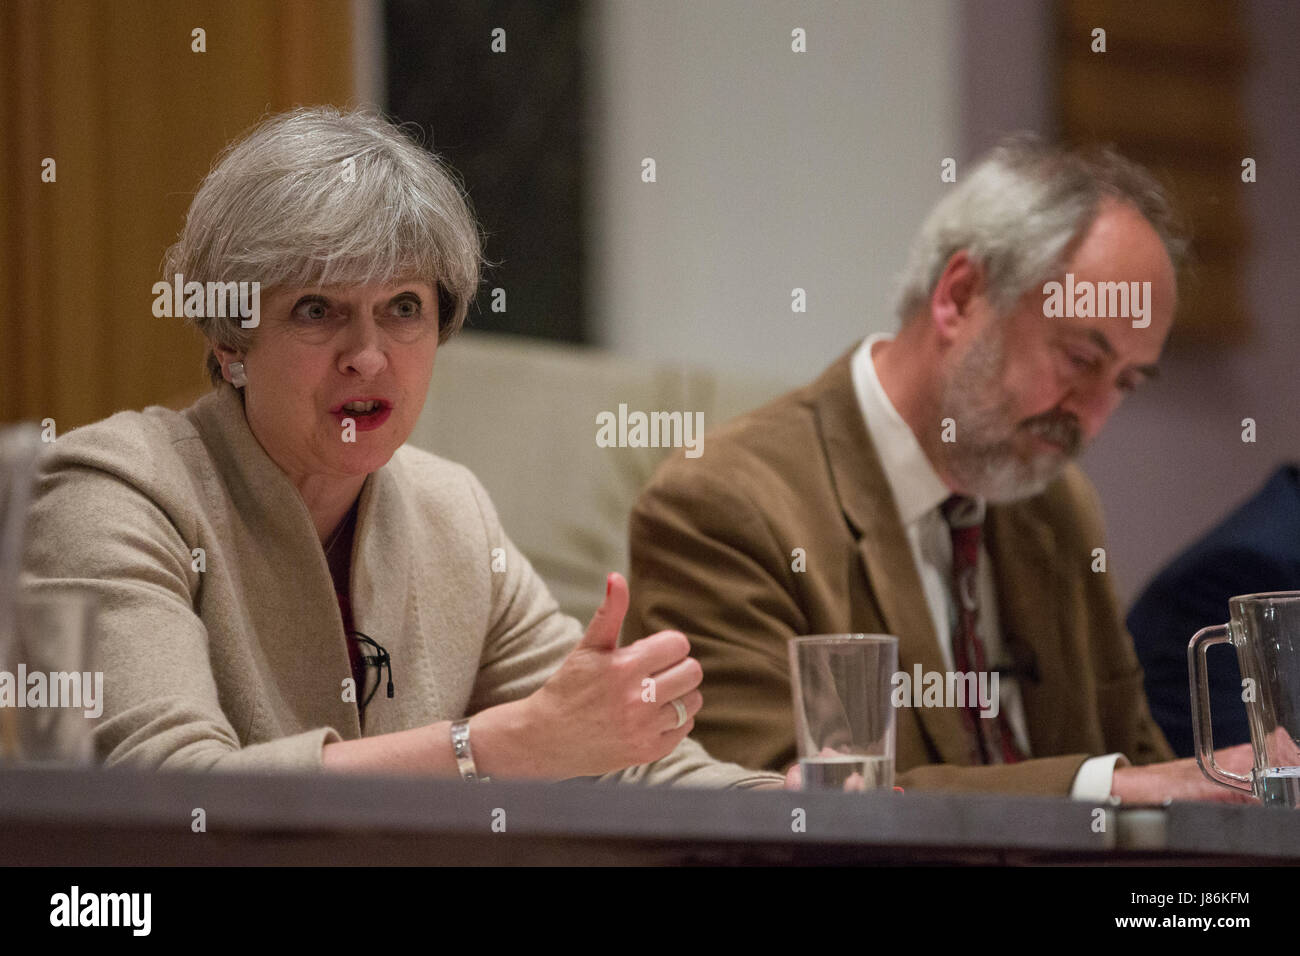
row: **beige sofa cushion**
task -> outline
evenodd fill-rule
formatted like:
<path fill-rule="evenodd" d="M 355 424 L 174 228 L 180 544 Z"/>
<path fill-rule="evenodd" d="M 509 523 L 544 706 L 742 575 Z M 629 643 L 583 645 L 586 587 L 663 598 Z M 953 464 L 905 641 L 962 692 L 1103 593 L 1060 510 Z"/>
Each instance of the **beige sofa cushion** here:
<path fill-rule="evenodd" d="M 427 402 L 409 442 L 470 467 L 489 490 L 507 532 L 544 579 L 564 611 L 586 622 L 602 600 L 605 573 L 627 570 L 626 520 L 639 492 L 664 454 L 684 454 L 684 449 L 597 447 L 597 414 L 607 411 L 617 415 L 620 402 L 633 411 L 703 412 L 706 435 L 702 452 L 708 456 L 707 430 L 782 393 L 791 383 L 712 373 L 706 370 L 634 362 L 594 348 L 557 345 L 511 336 L 464 332 L 439 350 Z"/>

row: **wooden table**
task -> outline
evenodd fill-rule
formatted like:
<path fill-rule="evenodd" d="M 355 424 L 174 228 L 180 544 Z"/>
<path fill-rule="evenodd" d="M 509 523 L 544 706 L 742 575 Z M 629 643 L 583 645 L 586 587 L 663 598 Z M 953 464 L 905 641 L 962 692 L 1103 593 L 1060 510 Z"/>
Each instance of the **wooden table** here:
<path fill-rule="evenodd" d="M 1062 799 L 913 792 L 858 794 L 720 791 L 565 784 L 496 783 L 471 785 L 449 780 L 321 775 L 226 775 L 0 768 L 0 864 L 83 865 L 648 864 L 784 864 L 1299 863 L 1300 821 L 1293 812 L 1271 808 L 1200 804 L 1125 810 Z"/>

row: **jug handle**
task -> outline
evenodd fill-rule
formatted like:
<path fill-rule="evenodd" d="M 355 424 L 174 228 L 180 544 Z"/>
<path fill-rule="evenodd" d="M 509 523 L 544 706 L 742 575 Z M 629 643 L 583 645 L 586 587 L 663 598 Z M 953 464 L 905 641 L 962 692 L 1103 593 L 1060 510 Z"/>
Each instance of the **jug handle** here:
<path fill-rule="evenodd" d="M 1218 765 L 1214 757 L 1206 651 L 1210 646 L 1232 642 L 1228 624 L 1202 628 L 1191 639 L 1188 646 L 1188 660 L 1194 736 L 1198 764 L 1206 777 L 1219 784 L 1253 793 L 1253 782 L 1251 777 L 1227 771 Z"/>

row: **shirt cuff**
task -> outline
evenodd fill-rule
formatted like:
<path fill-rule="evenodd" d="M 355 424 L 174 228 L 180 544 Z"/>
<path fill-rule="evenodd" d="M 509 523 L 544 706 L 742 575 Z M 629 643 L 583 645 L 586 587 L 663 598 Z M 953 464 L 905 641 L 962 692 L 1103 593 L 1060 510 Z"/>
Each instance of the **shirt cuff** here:
<path fill-rule="evenodd" d="M 1120 752 L 1107 755 L 1091 758 L 1084 762 L 1075 776 L 1070 795 L 1071 799 L 1088 801 L 1094 803 L 1108 801 L 1111 795 L 1113 773 L 1118 761 L 1122 760 L 1125 767 L 1130 763 Z"/>

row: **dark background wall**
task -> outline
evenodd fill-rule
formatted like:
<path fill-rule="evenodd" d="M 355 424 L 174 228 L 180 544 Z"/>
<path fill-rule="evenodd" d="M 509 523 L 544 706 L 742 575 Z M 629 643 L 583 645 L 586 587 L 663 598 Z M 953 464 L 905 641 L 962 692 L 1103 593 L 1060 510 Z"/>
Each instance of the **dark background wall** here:
<path fill-rule="evenodd" d="M 581 0 L 443 0 L 437 4 L 414 0 L 385 0 L 387 111 L 398 120 L 417 123 L 425 132 L 425 143 L 449 161 L 470 186 L 470 197 L 486 235 L 485 256 L 491 262 L 469 323 L 472 328 L 580 342 L 586 339 L 583 280 L 583 94 L 585 79 Z M 505 311 L 493 311 L 493 289 L 505 289 Z M 493 30 L 504 30 L 504 52 L 493 52 Z"/>

